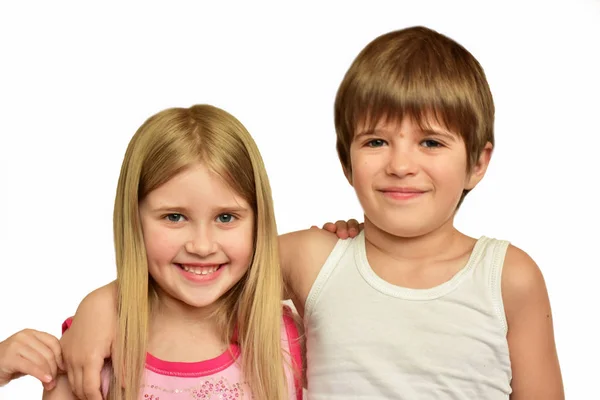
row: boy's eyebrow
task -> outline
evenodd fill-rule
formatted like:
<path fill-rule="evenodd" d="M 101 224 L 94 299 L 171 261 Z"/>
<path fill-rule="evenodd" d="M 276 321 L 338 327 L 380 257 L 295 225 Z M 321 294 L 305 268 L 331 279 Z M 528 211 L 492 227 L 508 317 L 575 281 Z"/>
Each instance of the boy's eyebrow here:
<path fill-rule="evenodd" d="M 456 135 L 450 132 L 444 130 L 432 128 L 424 128 L 419 131 L 425 136 L 428 135 L 437 136 L 441 136 L 448 139 L 449 140 L 455 141 L 458 137 Z"/>
<path fill-rule="evenodd" d="M 424 136 L 430 135 L 433 136 L 441 136 L 453 141 L 457 139 L 456 135 L 450 132 L 441 129 L 431 128 L 424 128 L 417 131 Z M 355 140 L 365 136 L 374 136 L 382 133 L 382 131 L 376 128 L 374 129 L 368 129 L 360 131 L 354 136 Z"/>
<path fill-rule="evenodd" d="M 367 130 L 362 130 L 355 134 L 353 139 L 355 140 L 360 138 L 364 136 L 372 136 L 376 135 L 378 130 L 376 129 L 365 129 Z"/>

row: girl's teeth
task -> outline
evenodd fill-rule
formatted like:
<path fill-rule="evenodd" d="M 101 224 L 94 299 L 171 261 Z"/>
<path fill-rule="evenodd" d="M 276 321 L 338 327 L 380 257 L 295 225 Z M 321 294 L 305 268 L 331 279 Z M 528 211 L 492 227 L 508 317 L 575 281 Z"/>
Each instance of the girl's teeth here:
<path fill-rule="evenodd" d="M 218 266 L 208 267 L 190 267 L 183 265 L 182 264 L 183 269 L 188 272 L 198 275 L 206 275 L 214 273 L 218 268 Z"/>

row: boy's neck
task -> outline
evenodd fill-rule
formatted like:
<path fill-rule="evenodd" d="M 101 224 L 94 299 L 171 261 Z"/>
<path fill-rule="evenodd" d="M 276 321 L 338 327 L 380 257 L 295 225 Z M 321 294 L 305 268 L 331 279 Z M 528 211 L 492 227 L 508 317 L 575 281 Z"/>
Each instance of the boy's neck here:
<path fill-rule="evenodd" d="M 464 242 L 468 237 L 458 231 L 453 225 L 453 218 L 452 218 L 435 230 L 426 234 L 414 237 L 401 237 L 393 235 L 380 229 L 365 217 L 364 231 L 367 248 L 372 247 L 378 252 L 401 263 L 418 264 L 441 259 L 448 257 L 452 258 L 456 250 L 460 250 L 460 243 Z"/>

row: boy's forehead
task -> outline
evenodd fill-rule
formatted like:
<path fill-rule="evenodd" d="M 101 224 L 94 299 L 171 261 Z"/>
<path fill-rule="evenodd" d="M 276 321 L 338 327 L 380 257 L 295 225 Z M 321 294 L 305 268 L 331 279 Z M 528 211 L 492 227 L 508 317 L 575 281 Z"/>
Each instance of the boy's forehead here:
<path fill-rule="evenodd" d="M 445 123 L 437 118 L 431 113 L 426 113 L 417 117 L 409 115 L 401 117 L 395 117 L 381 116 L 377 118 L 363 118 L 358 121 L 354 133 L 354 137 L 367 133 L 374 133 L 379 131 L 386 132 L 398 132 L 402 130 L 411 130 L 430 131 L 453 136 L 458 136 L 458 133 L 447 127 Z"/>

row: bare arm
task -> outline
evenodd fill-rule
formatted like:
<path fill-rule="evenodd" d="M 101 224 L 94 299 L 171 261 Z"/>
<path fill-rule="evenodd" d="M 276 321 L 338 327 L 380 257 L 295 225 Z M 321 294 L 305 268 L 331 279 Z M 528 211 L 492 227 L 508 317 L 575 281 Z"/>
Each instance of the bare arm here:
<path fill-rule="evenodd" d="M 49 391 L 44 389 L 42 400 L 77 400 L 70 387 L 69 382 L 66 375 L 58 375 L 56 382 L 56 387 Z"/>
<path fill-rule="evenodd" d="M 564 392 L 560 368 L 555 344 L 551 309 L 547 291 L 541 271 L 533 260 L 523 251 L 511 245 L 506 256 L 502 278 L 502 292 L 508 326 L 507 338 L 509 346 L 513 375 L 511 400 L 533 400 L 537 399 L 552 400 L 564 400 Z"/>
<path fill-rule="evenodd" d="M 338 236 L 325 230 L 319 229 L 310 229 L 306 230 L 294 232 L 279 236 L 281 266 L 287 294 L 294 304 L 298 313 L 302 318 L 304 315 L 304 306 L 310 290 L 321 268 L 338 240 Z"/>
<path fill-rule="evenodd" d="M 77 397 L 92 400 L 102 400 L 100 389 L 101 379 L 101 371 L 106 359 L 111 357 L 112 346 L 116 332 L 117 311 L 116 306 L 117 300 L 116 281 L 98 289 L 86 296 L 79 306 L 70 329 L 66 331 L 61 340 L 63 355 L 71 388 Z"/>
<path fill-rule="evenodd" d="M 358 235 L 359 232 L 364 229 L 364 223 L 360 223 L 355 219 L 350 219 L 346 221 L 340 219 L 334 223 L 330 222 L 325 223 L 320 229 L 315 225 L 308 230 L 293 232 L 279 236 L 279 244 L 281 256 L 280 260 L 283 271 L 284 281 L 284 289 L 283 300 L 292 300 L 295 304 L 294 295 L 294 288 L 289 285 L 295 279 L 290 275 L 294 275 L 295 264 L 300 264 L 298 261 L 307 254 L 305 246 L 310 242 L 311 237 L 317 237 L 322 234 L 307 234 L 302 232 L 318 231 L 321 229 L 328 232 L 334 233 L 338 238 L 343 239 L 352 238 Z"/>
<path fill-rule="evenodd" d="M 13 335 L 0 343 L 0 387 L 13 380 L 25 375 L 29 375 L 33 376 L 41 381 L 45 389 L 50 390 L 55 387 L 56 379 L 59 369 L 63 368 L 61 349 L 58 339 L 50 334 L 30 329 L 25 329 Z"/>
<path fill-rule="evenodd" d="M 107 285 L 97 289 L 88 295 L 81 303 L 73 320 L 72 326 L 63 336 L 61 343 L 69 381 L 73 391 L 78 397 L 93 400 L 100 400 L 100 375 L 105 359 L 110 357 L 115 335 L 117 314 L 116 307 L 117 301 L 116 280 Z M 284 300 L 291 299 L 300 315 L 303 315 L 303 304 L 314 279 L 338 237 L 343 238 L 356 236 L 360 226 L 355 220 L 324 224 L 328 230 L 312 229 L 279 236 L 279 243 L 281 250 L 281 261 L 284 278 Z"/>

